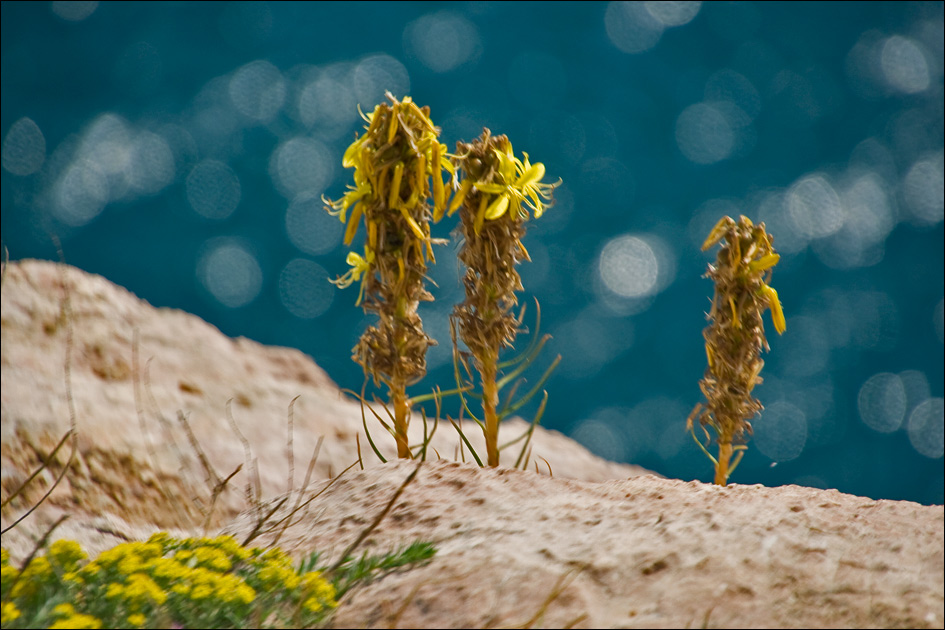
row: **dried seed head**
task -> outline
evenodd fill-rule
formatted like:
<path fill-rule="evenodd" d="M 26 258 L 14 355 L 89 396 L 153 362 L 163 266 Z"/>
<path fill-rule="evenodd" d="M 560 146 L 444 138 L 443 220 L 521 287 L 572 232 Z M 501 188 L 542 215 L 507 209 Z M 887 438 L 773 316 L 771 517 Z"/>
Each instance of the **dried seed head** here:
<path fill-rule="evenodd" d="M 772 269 L 779 259 L 763 223 L 755 225 L 743 215 L 737 223 L 729 217 L 724 217 L 710 233 L 704 245 L 704 250 L 725 239 L 714 265 L 709 264 L 707 275 L 715 284 L 715 294 L 704 333 L 708 366 L 700 385 L 707 401 L 698 416 L 702 426 L 712 426 L 718 434 L 720 444 L 736 442 L 751 434 L 751 418 L 764 407 L 751 394 L 754 386 L 762 381 L 760 373 L 764 363 L 760 357 L 761 351 L 769 349 L 765 335 L 762 314 L 764 310 L 770 308 L 776 330 L 781 334 L 785 328 L 784 316 L 776 292 L 768 284 Z"/>

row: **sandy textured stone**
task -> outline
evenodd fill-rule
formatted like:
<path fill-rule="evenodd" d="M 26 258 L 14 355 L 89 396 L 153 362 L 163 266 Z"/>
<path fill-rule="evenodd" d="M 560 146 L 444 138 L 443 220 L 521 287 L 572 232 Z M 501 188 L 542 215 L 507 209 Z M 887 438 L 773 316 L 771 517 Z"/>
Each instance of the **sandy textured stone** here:
<path fill-rule="evenodd" d="M 438 554 L 424 566 L 387 575 L 349 594 L 333 621 L 339 627 L 906 627 L 943 627 L 945 507 L 881 501 L 804 487 L 716 486 L 661 478 L 635 467 L 604 462 L 561 434 L 538 430 L 533 451 L 553 464 L 554 476 L 505 468 L 485 469 L 451 461 L 427 461 L 357 551 L 381 551 L 419 539 L 435 542 Z M 331 483 L 327 479 L 355 461 L 355 435 L 363 434 L 359 405 L 341 396 L 329 377 L 301 352 L 227 338 L 198 318 L 178 311 L 154 308 L 101 278 L 41 261 L 10 264 L 2 287 L 2 486 L 5 499 L 46 456 L 70 425 L 64 370 L 69 364 L 78 429 L 77 456 L 63 483 L 42 507 L 2 539 L 14 558 L 23 558 L 42 531 L 62 513 L 72 516 L 53 536 L 77 539 L 94 554 L 126 538 L 141 538 L 162 527 L 181 535 L 199 534 L 210 495 L 204 473 L 176 418 L 181 410 L 218 475 L 227 475 L 244 461 L 244 449 L 227 422 L 227 403 L 257 458 L 266 506 L 282 504 L 270 523 L 317 494 L 284 530 L 267 528 L 252 544 L 269 544 L 278 536 L 280 546 L 301 558 L 315 549 L 337 556 L 373 522 L 417 464 L 397 461 L 382 465 L 372 456 Z M 256 512 L 247 509 L 245 468 L 218 499 L 207 529 L 244 538 L 256 527 Z M 287 494 L 286 413 L 296 395 L 294 419 L 295 487 L 299 487 L 317 437 L 325 439 L 309 490 Z M 4 528 L 39 498 L 68 457 L 64 451 L 27 491 L 2 511 Z M 437 433 L 439 453 L 453 455 L 457 435 L 445 424 Z M 72 318 L 62 317 L 63 283 L 69 290 Z M 73 335 L 70 361 L 65 359 L 69 332 Z"/>
<path fill-rule="evenodd" d="M 358 433 L 366 466 L 381 465 L 365 441 L 360 405 L 345 395 L 311 359 L 297 350 L 265 346 L 244 338 L 230 339 L 196 316 L 172 309 L 157 309 L 101 277 L 41 260 L 10 263 L 3 280 L 0 331 L 2 335 L 2 487 L 6 497 L 34 470 L 69 429 L 71 415 L 65 376 L 67 351 L 72 397 L 78 429 L 77 457 L 68 476 L 44 506 L 170 528 L 194 529 L 205 524 L 212 486 L 178 418 L 184 416 L 219 479 L 244 466 L 217 498 L 208 524 L 217 527 L 248 507 L 244 490 L 250 477 L 245 448 L 227 417 L 227 408 L 249 446 L 259 472 L 263 499 L 289 490 L 287 434 L 289 407 L 293 400 L 294 486 L 300 486 L 318 439 L 324 438 L 312 479 L 328 479 L 356 461 Z M 538 428 L 533 439 L 533 460 L 542 457 L 553 463 L 554 475 L 589 480 L 634 476 L 646 470 L 603 460 L 559 433 Z M 2 513 L 5 524 L 43 496 L 55 475 L 49 469 Z M 430 445 L 446 458 L 458 453 L 459 437 L 448 423 L 442 423 Z M 393 439 L 384 439 L 383 428 L 368 414 L 372 435 L 388 458 L 396 454 Z M 503 440 L 521 433 L 528 425 L 513 420 L 503 427 Z M 478 427 L 466 425 L 466 432 L 478 451 L 485 451 Z M 416 420 L 410 428 L 414 444 L 421 441 L 423 426 Z M 59 451 L 57 473 L 68 457 L 68 447 Z"/>

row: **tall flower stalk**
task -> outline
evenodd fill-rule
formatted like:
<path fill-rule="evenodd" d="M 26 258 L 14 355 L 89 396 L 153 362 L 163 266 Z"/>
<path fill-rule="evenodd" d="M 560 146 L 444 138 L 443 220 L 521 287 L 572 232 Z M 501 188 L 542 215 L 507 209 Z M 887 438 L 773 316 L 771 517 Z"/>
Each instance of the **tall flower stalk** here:
<path fill-rule="evenodd" d="M 487 128 L 483 134 L 471 143 L 458 143 L 453 162 L 456 179 L 461 182 L 449 208 L 450 215 L 459 209 L 463 242 L 458 258 L 467 266 L 464 278 L 465 300 L 454 308 L 451 321 L 472 355 L 482 381 L 483 428 L 489 466 L 497 466 L 499 462 L 498 431 L 498 357 L 501 349 L 512 346 L 520 323 L 512 311 L 518 302 L 516 292 L 523 289 L 516 265 L 521 260 L 531 260 L 521 240 L 532 211 L 537 219 L 544 212 L 555 185 L 542 183 L 546 168 L 540 163 L 531 164 L 526 153 L 523 161 L 515 157 L 507 136 L 492 136 Z"/>
<path fill-rule="evenodd" d="M 751 418 L 763 409 L 760 401 L 751 395 L 754 386 L 762 382 L 760 375 L 764 362 L 760 357 L 761 350 L 770 350 L 765 336 L 762 312 L 770 307 L 773 324 L 780 335 L 787 327 L 777 292 L 769 286 L 772 269 L 780 259 L 762 222 L 755 226 L 745 215 L 737 223 L 727 215 L 712 229 L 702 248 L 704 252 L 724 239 L 715 265 L 709 265 L 706 276 L 715 282 L 715 292 L 711 309 L 707 317 L 710 323 L 703 332 L 708 365 L 700 385 L 706 400 L 705 405 L 697 405 L 690 416 L 687 427 L 693 431 L 692 418 L 697 417 L 708 439 L 707 425 L 717 434 L 719 450 L 718 458 L 713 457 L 697 439 L 699 445 L 715 465 L 714 483 L 724 486 L 744 453 L 746 436 L 752 433 Z"/>
<path fill-rule="evenodd" d="M 439 143 L 439 128 L 433 125 L 427 107 L 420 108 L 407 96 L 400 102 L 388 93 L 391 104 L 382 103 L 370 114 L 364 117 L 368 124 L 365 133 L 349 146 L 343 157 L 343 166 L 354 169 L 354 184 L 342 198 L 336 201 L 325 200 L 331 213 L 347 224 L 343 242 L 350 246 L 363 218 L 367 233 L 363 255 L 353 251 L 347 257 L 350 270 L 334 282 L 341 288 L 357 282 L 361 283 L 358 301 L 366 312 L 375 312 L 380 320 L 366 330 L 353 350 L 353 358 L 377 384 L 382 383 L 388 388 L 394 423 L 393 431 L 399 458 L 411 457 L 407 435 L 411 405 L 405 389 L 426 375 L 426 348 L 437 343 L 425 334 L 417 310 L 419 302 L 433 299 L 423 284 L 428 262 L 434 262 L 430 225 L 433 215 L 443 216 L 446 199 L 441 170 L 451 170 L 445 146 Z"/>

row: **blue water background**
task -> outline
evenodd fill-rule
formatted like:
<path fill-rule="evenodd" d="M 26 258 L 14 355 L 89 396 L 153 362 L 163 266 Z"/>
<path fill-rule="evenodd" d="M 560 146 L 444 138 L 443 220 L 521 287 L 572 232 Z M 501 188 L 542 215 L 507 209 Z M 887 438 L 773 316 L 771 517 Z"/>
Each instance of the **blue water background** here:
<path fill-rule="evenodd" d="M 564 361 L 549 382 L 545 426 L 572 436 L 602 456 L 641 465 L 675 478 L 711 480 L 712 467 L 683 429 L 706 364 L 701 335 L 713 286 L 701 276 L 712 256 L 698 249 L 709 229 L 723 214 L 765 220 L 783 257 L 771 281 L 783 301 L 788 331 L 779 338 L 768 323 L 771 350 L 757 394 L 766 407 L 734 482 L 811 485 L 878 498 L 943 503 L 943 8 L 942 2 L 780 3 L 184 3 L 6 2 L 2 3 L 2 238 L 11 258 L 58 258 L 48 233 L 58 234 L 68 262 L 124 286 L 154 305 L 185 309 L 218 326 L 225 333 L 306 351 L 342 387 L 359 389 L 363 378 L 349 351 L 369 320 L 354 305 L 358 289 L 337 290 L 326 281 L 346 271 L 341 224 L 323 212 L 319 196 L 340 197 L 352 174 L 340 166 L 342 151 L 362 128 L 356 105 L 369 112 L 387 90 L 429 106 L 448 146 L 474 138 L 485 125 L 546 166 L 549 180 L 563 179 L 556 206 L 529 226 L 522 302 L 542 304 L 542 330 L 553 335 L 530 380 L 559 352 Z M 429 376 L 414 392 L 452 385 L 447 315 L 462 294 L 453 243 L 437 251 L 435 297 L 421 315 L 440 345 L 431 351 Z M 436 234 L 447 238 L 452 225 L 445 220 Z"/>

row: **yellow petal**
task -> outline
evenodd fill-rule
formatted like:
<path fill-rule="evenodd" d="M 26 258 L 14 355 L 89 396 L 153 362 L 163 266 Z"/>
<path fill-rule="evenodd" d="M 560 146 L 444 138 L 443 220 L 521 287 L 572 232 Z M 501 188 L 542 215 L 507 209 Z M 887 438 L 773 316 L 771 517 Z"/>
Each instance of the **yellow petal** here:
<path fill-rule="evenodd" d="M 763 285 L 761 289 L 769 304 L 771 310 L 772 320 L 778 334 L 782 334 L 786 329 L 786 323 L 781 304 L 779 300 L 777 292 L 771 287 L 767 285 Z"/>
<path fill-rule="evenodd" d="M 350 245 L 357 231 L 362 213 L 363 209 L 363 204 L 357 203 L 354 207 L 349 221 L 347 225 L 344 237 L 344 245 Z"/>
<path fill-rule="evenodd" d="M 474 182 L 470 179 L 466 178 L 462 183 L 459 190 L 454 197 L 449 207 L 448 214 L 451 216 L 463 203 Z"/>
<path fill-rule="evenodd" d="M 494 220 L 502 216 L 507 210 L 509 206 L 509 195 L 502 195 L 498 197 L 490 204 L 485 212 L 485 219 Z"/>
<path fill-rule="evenodd" d="M 749 269 L 751 272 L 762 271 L 770 268 L 776 265 L 781 257 L 776 253 L 771 253 L 749 263 Z"/>
<path fill-rule="evenodd" d="M 723 216 L 711 231 L 702 246 L 702 250 L 705 251 L 720 241 L 733 226 L 735 225 L 734 220 L 727 216 Z"/>
<path fill-rule="evenodd" d="M 400 205 L 400 191 L 404 168 L 404 164 L 402 162 L 398 162 L 395 167 L 394 175 L 388 202 L 388 207 L 395 208 Z"/>
<path fill-rule="evenodd" d="M 541 163 L 536 163 L 525 170 L 521 177 L 516 182 L 516 186 L 522 189 L 528 188 L 534 184 L 541 181 L 545 174 L 545 166 Z"/>
<path fill-rule="evenodd" d="M 426 237 L 419 225 L 409 213 L 406 206 L 400 204 L 400 209 L 401 213 L 407 222 L 411 230 L 418 239 L 425 241 Z"/>

